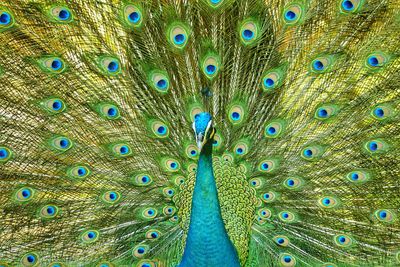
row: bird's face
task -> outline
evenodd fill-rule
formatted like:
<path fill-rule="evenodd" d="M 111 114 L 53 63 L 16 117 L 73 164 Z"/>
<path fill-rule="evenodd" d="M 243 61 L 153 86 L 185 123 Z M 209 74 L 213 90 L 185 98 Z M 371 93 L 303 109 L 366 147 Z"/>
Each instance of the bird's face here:
<path fill-rule="evenodd" d="M 207 141 L 212 140 L 215 134 L 215 130 L 213 126 L 212 125 L 212 118 L 210 114 L 206 112 L 204 112 L 195 115 L 195 119 L 193 123 L 193 128 L 195 135 L 196 142 L 199 149 L 200 151 L 203 147 L 207 142 Z"/>

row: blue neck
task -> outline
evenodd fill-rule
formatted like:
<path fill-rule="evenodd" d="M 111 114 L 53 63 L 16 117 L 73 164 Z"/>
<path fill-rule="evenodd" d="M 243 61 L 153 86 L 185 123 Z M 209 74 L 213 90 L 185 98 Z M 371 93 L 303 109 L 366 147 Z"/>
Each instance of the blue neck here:
<path fill-rule="evenodd" d="M 212 163 L 212 140 L 209 140 L 202 149 L 198 163 L 195 187 L 193 195 L 189 231 L 187 236 L 186 245 L 183 257 L 179 267 L 192 267 L 213 266 L 240 267 L 239 260 L 235 249 L 226 232 L 221 215 Z"/>

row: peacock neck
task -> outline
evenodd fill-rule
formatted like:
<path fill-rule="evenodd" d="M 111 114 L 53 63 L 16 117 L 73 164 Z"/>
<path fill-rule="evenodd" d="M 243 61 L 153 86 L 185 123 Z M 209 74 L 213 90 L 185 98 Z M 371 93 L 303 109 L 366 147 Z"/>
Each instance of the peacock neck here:
<path fill-rule="evenodd" d="M 180 267 L 222 266 L 236 267 L 240 266 L 236 250 L 231 242 L 225 229 L 224 223 L 222 219 L 215 180 L 213 171 L 212 156 L 212 140 L 209 140 L 204 146 L 200 154 L 197 170 L 195 186 L 193 195 L 189 229 L 187 237 L 185 251 L 181 262 Z"/>

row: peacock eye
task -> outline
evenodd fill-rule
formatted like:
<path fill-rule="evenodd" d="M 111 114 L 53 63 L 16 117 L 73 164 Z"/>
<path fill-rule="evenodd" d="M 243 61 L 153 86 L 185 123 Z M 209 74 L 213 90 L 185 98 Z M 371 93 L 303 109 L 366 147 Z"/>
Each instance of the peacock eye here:
<path fill-rule="evenodd" d="M 290 26 L 295 25 L 301 22 L 301 21 L 304 16 L 304 8 L 302 5 L 296 4 L 291 4 L 285 8 L 283 14 L 283 18 L 286 25 Z"/>
<path fill-rule="evenodd" d="M 160 238 L 161 234 L 161 232 L 157 230 L 153 229 L 151 229 L 147 231 L 145 235 L 146 238 L 148 239 L 155 240 L 159 238 Z"/>
<path fill-rule="evenodd" d="M 68 7 L 64 6 L 55 6 L 49 10 L 49 14 L 48 14 L 52 21 L 55 22 L 65 24 L 70 22 L 73 21 L 73 16 L 71 11 Z"/>
<path fill-rule="evenodd" d="M 252 19 L 246 19 L 246 20 L 242 22 L 240 29 L 240 38 L 243 45 L 250 45 L 255 43 L 256 42 L 260 35 L 260 28 L 258 22 Z"/>
<path fill-rule="evenodd" d="M 1 146 L 0 147 L 0 163 L 4 163 L 8 161 L 12 156 L 13 153 L 12 150 L 7 147 Z"/>
<path fill-rule="evenodd" d="M 173 47 L 177 49 L 181 50 L 185 48 L 188 42 L 190 34 L 190 29 L 184 24 L 179 22 L 175 22 L 170 25 L 168 29 L 167 34 L 168 40 Z"/>
<path fill-rule="evenodd" d="M 35 253 L 31 252 L 26 254 L 22 257 L 21 262 L 22 266 L 27 267 L 34 266 L 38 266 L 39 260 L 39 256 Z"/>
<path fill-rule="evenodd" d="M 334 237 L 335 244 L 341 247 L 348 247 L 352 245 L 353 243 L 353 241 L 351 237 L 347 235 L 343 234 L 339 234 Z"/>
<path fill-rule="evenodd" d="M 53 205 L 46 205 L 41 208 L 39 214 L 41 218 L 46 219 L 51 219 L 55 217 L 56 217 L 59 212 L 59 208 L 57 206 Z"/>
<path fill-rule="evenodd" d="M 48 74 L 59 74 L 65 71 L 66 69 L 66 65 L 64 61 L 64 60 L 59 57 L 50 56 L 46 56 L 38 60 L 39 67 L 43 70 L 42 71 Z"/>
<path fill-rule="evenodd" d="M 156 217 L 158 213 L 159 212 L 155 209 L 151 207 L 147 208 L 146 208 L 142 210 L 141 214 L 143 218 L 149 220 L 147 219 L 152 219 Z"/>
<path fill-rule="evenodd" d="M 109 56 L 102 56 L 97 59 L 97 61 L 98 67 L 102 74 L 110 76 L 114 76 L 120 74 L 121 72 L 121 64 L 119 59 L 115 57 Z"/>
<path fill-rule="evenodd" d="M 295 266 L 296 264 L 296 259 L 291 255 L 287 253 L 282 253 L 279 258 L 280 260 L 280 266 L 289 267 Z"/>
<path fill-rule="evenodd" d="M 129 4 L 124 7 L 124 19 L 125 23 L 128 27 L 137 28 L 141 27 L 143 23 L 143 13 L 140 7 L 135 5 Z"/>
<path fill-rule="evenodd" d="M 90 230 L 83 232 L 81 236 L 81 240 L 85 243 L 93 243 L 97 241 L 99 237 L 99 232 L 95 230 Z"/>
<path fill-rule="evenodd" d="M 11 12 L 7 10 L 4 10 L 0 9 L 0 30 L 5 29 L 7 29 L 13 26 L 15 22 L 13 14 L 11 14 Z"/>
<path fill-rule="evenodd" d="M 105 192 L 101 197 L 102 201 L 106 203 L 107 204 L 112 204 L 116 203 L 120 200 L 121 194 L 115 191 L 107 191 L 109 192 Z"/>
<path fill-rule="evenodd" d="M 132 251 L 134 257 L 138 258 L 142 258 L 147 254 L 149 250 L 149 246 L 147 245 L 138 245 L 134 247 Z"/>

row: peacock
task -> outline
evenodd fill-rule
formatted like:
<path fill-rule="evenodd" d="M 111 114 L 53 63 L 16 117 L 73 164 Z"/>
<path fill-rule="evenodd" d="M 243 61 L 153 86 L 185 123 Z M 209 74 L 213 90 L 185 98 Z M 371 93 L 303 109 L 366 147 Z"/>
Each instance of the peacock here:
<path fill-rule="evenodd" d="M 91 267 L 227 267 L 307 266 L 316 267 L 400 266 L 400 56 L 400 0 L 6 0 L 0 3 L 0 266 Z"/>

